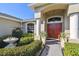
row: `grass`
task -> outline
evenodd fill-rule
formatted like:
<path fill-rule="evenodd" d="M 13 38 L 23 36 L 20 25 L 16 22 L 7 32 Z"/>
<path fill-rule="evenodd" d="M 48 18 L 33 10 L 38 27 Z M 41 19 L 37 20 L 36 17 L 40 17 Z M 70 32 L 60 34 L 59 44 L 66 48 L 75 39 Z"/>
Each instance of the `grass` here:
<path fill-rule="evenodd" d="M 79 56 L 79 44 L 77 43 L 65 43 L 64 54 L 64 56 Z"/>

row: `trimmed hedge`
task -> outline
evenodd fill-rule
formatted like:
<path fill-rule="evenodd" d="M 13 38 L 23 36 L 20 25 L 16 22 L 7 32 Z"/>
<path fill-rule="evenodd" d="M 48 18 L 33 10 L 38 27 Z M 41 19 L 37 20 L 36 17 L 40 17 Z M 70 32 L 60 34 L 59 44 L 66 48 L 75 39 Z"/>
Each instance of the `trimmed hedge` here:
<path fill-rule="evenodd" d="M 21 46 L 27 44 L 31 44 L 29 43 L 33 42 L 34 38 L 32 37 L 23 37 L 20 39 L 20 43 L 19 41 L 18 46 Z"/>
<path fill-rule="evenodd" d="M 41 49 L 42 45 L 41 41 L 37 40 L 35 42 L 34 40 L 31 44 L 17 47 L 13 48 L 4 48 L 0 49 L 0 56 L 35 56 L 37 52 Z"/>
<path fill-rule="evenodd" d="M 35 35 L 32 33 L 25 33 L 21 36 L 24 37 L 33 37 Z"/>
<path fill-rule="evenodd" d="M 65 43 L 64 54 L 66 56 L 79 56 L 79 44 L 75 43 Z"/>

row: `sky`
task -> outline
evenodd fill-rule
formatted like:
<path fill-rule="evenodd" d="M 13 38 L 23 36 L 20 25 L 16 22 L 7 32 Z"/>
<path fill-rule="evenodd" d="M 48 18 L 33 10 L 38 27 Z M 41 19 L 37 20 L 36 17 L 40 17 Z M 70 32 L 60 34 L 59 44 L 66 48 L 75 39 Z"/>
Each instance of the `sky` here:
<path fill-rule="evenodd" d="M 29 7 L 27 3 L 0 3 L 0 12 L 3 13 L 13 16 L 17 17 L 18 18 L 25 19 L 23 20 L 34 18 L 34 11 Z"/>

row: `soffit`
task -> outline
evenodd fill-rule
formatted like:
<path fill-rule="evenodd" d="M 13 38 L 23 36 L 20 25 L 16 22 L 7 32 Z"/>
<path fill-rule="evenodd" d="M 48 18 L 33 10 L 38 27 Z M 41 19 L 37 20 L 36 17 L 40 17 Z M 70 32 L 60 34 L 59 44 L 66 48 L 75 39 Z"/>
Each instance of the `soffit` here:
<path fill-rule="evenodd" d="M 36 3 L 28 5 L 35 11 L 41 11 L 46 12 L 51 10 L 52 9 L 66 9 L 68 4 L 67 3 L 63 4 L 57 3 Z"/>

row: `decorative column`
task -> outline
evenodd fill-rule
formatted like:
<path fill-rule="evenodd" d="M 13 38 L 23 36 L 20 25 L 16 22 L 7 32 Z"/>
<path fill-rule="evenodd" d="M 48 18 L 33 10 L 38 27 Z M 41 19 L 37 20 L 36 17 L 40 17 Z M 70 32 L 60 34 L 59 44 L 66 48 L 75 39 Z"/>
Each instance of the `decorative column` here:
<path fill-rule="evenodd" d="M 20 27 L 23 32 L 24 28 L 23 30 L 23 24 L 21 20 L 21 22 L 20 25 L 21 23 Z"/>
<path fill-rule="evenodd" d="M 36 24 L 35 29 L 34 33 L 35 31 L 35 40 L 40 40 L 40 27 L 41 29 L 40 24 L 40 19 L 36 19 Z"/>
<path fill-rule="evenodd" d="M 46 36 L 47 38 L 45 30 L 45 20 L 43 20 L 45 19 L 41 20 L 41 39 L 43 44 L 45 45 L 46 41 Z"/>
<path fill-rule="evenodd" d="M 45 20 L 42 20 L 41 23 L 41 32 L 45 32 Z"/>
<path fill-rule="evenodd" d="M 36 40 L 40 40 L 40 34 L 41 24 L 41 20 L 40 22 L 41 18 L 41 13 L 40 12 L 36 12 L 35 15 L 36 22 L 35 27 L 34 34 L 35 32 L 34 39 Z"/>
<path fill-rule="evenodd" d="M 79 32 L 78 34 L 79 29 L 78 31 L 79 25 L 78 26 L 79 20 L 79 16 L 78 18 L 79 14 L 77 13 L 73 13 L 75 14 L 70 15 L 70 39 L 78 39 L 79 37 Z"/>
<path fill-rule="evenodd" d="M 25 31 L 27 34 L 27 23 L 25 23 Z"/>

